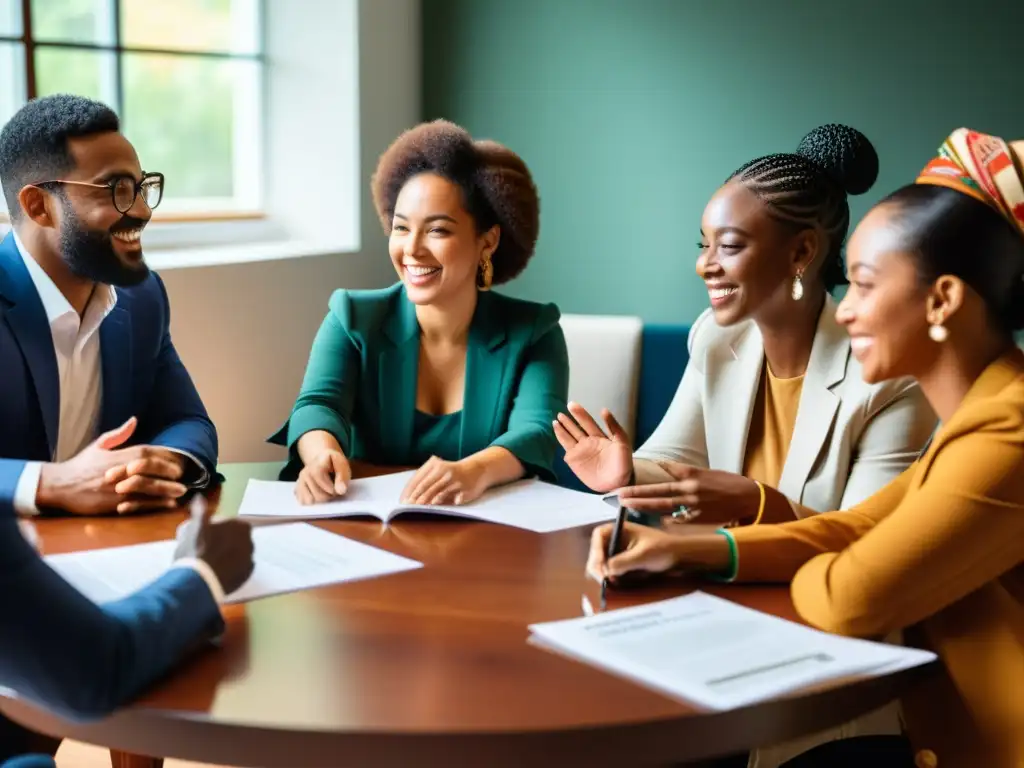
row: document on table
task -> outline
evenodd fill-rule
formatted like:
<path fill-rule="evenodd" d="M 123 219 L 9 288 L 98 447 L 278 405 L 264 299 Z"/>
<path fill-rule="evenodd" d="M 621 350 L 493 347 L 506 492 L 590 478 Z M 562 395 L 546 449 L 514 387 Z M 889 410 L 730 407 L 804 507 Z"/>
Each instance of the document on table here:
<path fill-rule="evenodd" d="M 542 533 L 605 522 L 614 518 L 617 510 L 598 495 L 566 489 L 535 479 L 523 480 L 490 490 L 474 503 L 458 506 L 417 506 L 400 504 L 399 499 L 413 471 L 350 481 L 347 494 L 338 500 L 314 505 L 301 505 L 294 496 L 294 483 L 250 479 L 238 512 L 239 517 L 289 519 L 316 519 L 370 516 L 375 517 L 386 523 L 404 512 L 457 516 L 511 526 Z"/>
<path fill-rule="evenodd" d="M 391 574 L 423 567 L 421 563 L 354 541 L 304 523 L 284 524 L 253 529 L 255 569 L 252 575 L 240 588 L 227 596 L 227 603 L 247 602 L 274 595 Z M 171 540 L 136 545 L 47 556 L 45 561 L 66 580 L 93 602 L 100 603 L 120 599 L 153 582 L 171 566 L 177 542 Z"/>
<path fill-rule="evenodd" d="M 931 652 L 831 635 L 700 592 L 677 598 L 578 618 L 532 625 L 532 642 L 640 682 L 652 688 L 709 709 L 722 710 L 736 708 L 832 680 L 847 677 L 889 673 L 934 661 L 937 657 Z"/>

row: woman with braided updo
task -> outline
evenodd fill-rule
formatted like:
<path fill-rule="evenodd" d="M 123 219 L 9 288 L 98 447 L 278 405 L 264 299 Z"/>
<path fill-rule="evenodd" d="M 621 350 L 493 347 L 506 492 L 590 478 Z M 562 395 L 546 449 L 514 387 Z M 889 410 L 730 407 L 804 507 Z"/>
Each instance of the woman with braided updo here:
<path fill-rule="evenodd" d="M 291 459 L 282 476 L 297 476 L 296 495 L 302 503 L 324 502 L 345 493 L 350 476 L 350 458 L 382 465 L 420 466 L 404 490 L 402 502 L 413 504 L 461 504 L 471 502 L 489 488 L 530 474 L 550 478 L 556 447 L 549 425 L 566 403 L 569 361 L 556 307 L 512 299 L 488 291 L 520 274 L 532 256 L 539 229 L 539 198 L 528 168 L 514 152 L 492 141 L 474 141 L 463 128 L 437 120 L 408 130 L 382 155 L 372 182 L 374 202 L 389 243 L 390 259 L 401 281 L 384 290 L 334 292 L 326 318 L 313 344 L 303 386 L 285 431 Z"/>
<path fill-rule="evenodd" d="M 859 503 L 895 477 L 913 461 L 934 428 L 935 418 L 914 382 L 903 378 L 874 385 L 863 382 L 849 339 L 836 321 L 831 289 L 844 280 L 842 250 L 850 219 L 847 195 L 867 192 L 877 177 L 879 159 L 864 134 L 843 125 L 825 125 L 805 136 L 794 153 L 767 155 L 741 166 L 714 195 L 703 213 L 697 271 L 707 284 L 711 307 L 696 320 L 689 337 L 690 361 L 670 408 L 651 438 L 633 455 L 623 430 L 606 411 L 609 438 L 587 412 L 574 403 L 555 423 L 555 432 L 566 453 L 566 462 L 583 482 L 598 492 L 619 489 L 620 498 L 631 510 L 673 514 L 672 519 L 719 525 L 781 522 Z"/>

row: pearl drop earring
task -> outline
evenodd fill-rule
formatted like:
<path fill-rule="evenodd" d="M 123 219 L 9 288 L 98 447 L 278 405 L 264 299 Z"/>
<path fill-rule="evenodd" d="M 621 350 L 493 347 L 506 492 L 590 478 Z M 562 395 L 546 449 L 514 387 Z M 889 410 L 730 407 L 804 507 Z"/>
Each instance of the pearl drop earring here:
<path fill-rule="evenodd" d="M 793 301 L 799 301 L 803 298 L 804 290 L 801 275 L 799 272 L 794 278 L 792 286 L 791 294 Z"/>

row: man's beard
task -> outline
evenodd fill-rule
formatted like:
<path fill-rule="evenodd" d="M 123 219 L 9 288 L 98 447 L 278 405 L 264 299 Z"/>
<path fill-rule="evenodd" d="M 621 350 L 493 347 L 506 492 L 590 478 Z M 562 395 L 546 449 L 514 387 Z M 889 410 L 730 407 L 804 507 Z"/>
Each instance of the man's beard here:
<path fill-rule="evenodd" d="M 119 287 L 130 287 L 139 284 L 149 276 L 149 266 L 141 260 L 136 264 L 128 264 L 120 259 L 114 249 L 110 232 L 91 230 L 78 218 L 67 201 L 63 201 L 64 220 L 60 234 L 61 254 L 70 271 L 78 277 L 92 281 Z M 112 229 L 117 230 L 135 229 L 145 225 L 146 221 L 126 216 Z"/>

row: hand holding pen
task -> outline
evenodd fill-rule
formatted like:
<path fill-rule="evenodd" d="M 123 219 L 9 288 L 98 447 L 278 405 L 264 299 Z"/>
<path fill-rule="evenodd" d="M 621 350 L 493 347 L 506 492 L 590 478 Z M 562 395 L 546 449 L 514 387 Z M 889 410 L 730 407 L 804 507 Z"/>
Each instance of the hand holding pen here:
<path fill-rule="evenodd" d="M 587 575 L 602 584 L 614 585 L 628 577 L 642 573 L 660 573 L 677 569 L 686 559 L 687 542 L 706 539 L 708 536 L 675 536 L 658 529 L 625 521 L 625 510 L 617 518 L 616 522 L 603 525 L 593 531 L 587 566 Z M 712 538 L 725 540 L 712 534 Z"/>
<path fill-rule="evenodd" d="M 627 509 L 620 503 L 618 507 L 615 523 L 608 538 L 606 554 L 607 554 L 607 560 L 611 560 L 614 556 L 618 554 L 621 539 L 627 513 Z M 601 585 L 600 596 L 600 611 L 606 610 L 607 604 L 606 596 L 608 584 L 608 578 L 605 574 L 600 581 Z"/>

